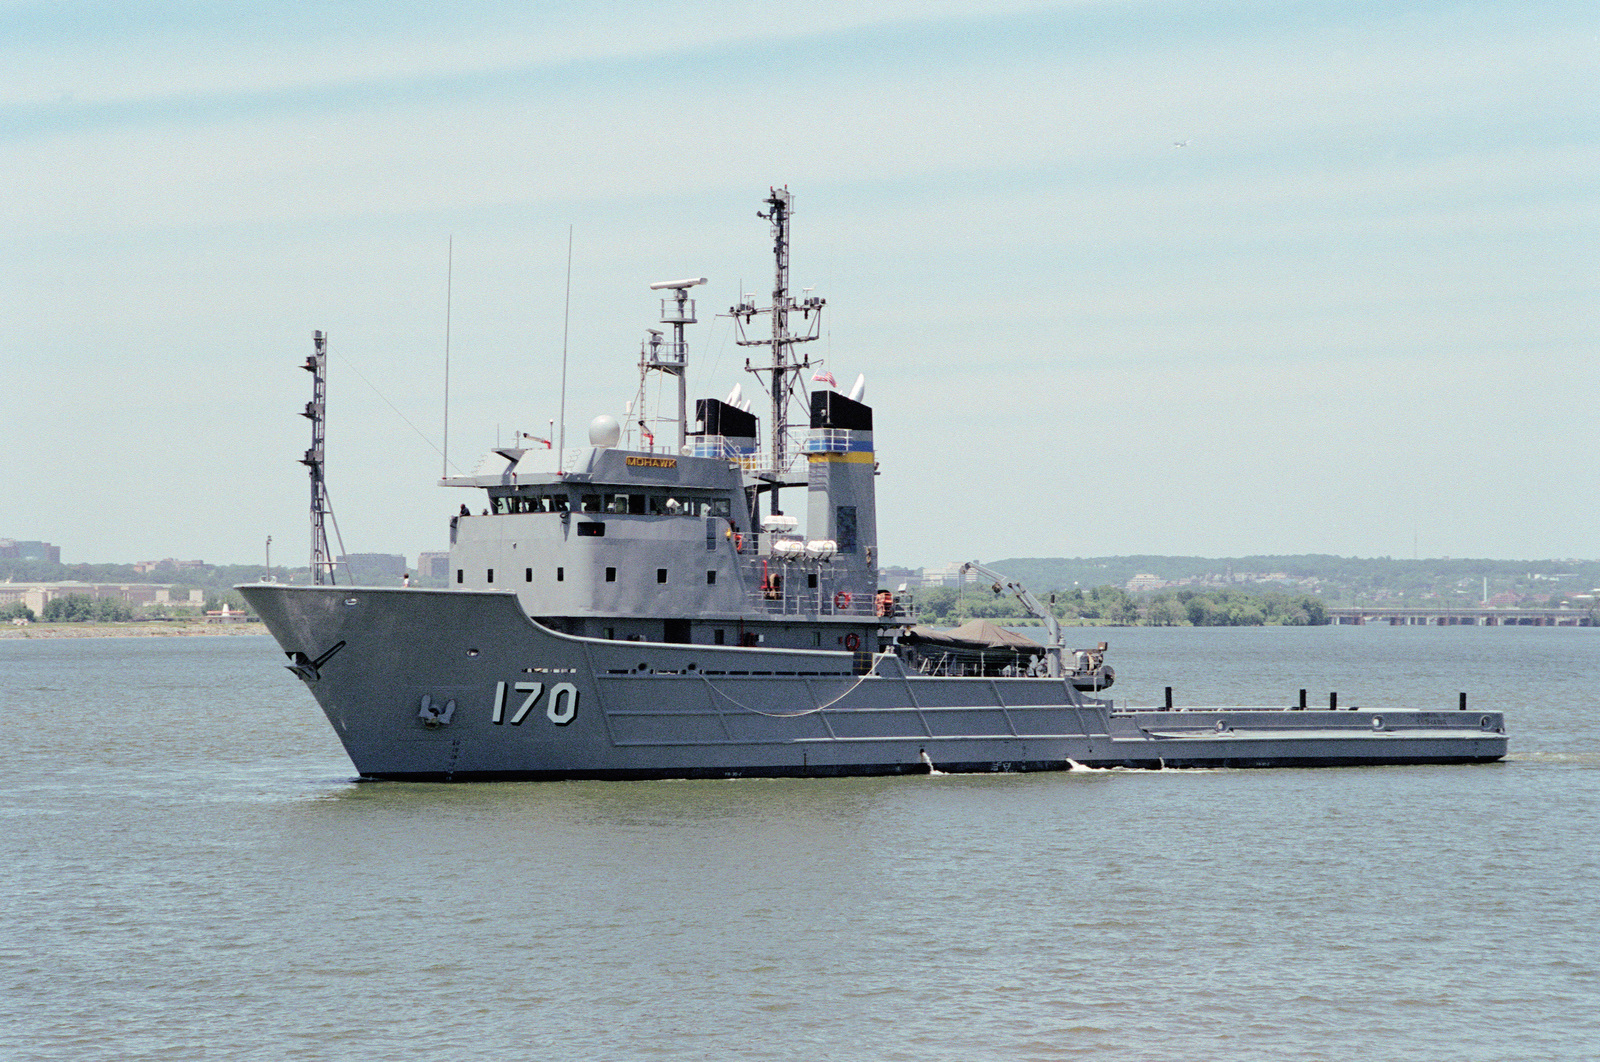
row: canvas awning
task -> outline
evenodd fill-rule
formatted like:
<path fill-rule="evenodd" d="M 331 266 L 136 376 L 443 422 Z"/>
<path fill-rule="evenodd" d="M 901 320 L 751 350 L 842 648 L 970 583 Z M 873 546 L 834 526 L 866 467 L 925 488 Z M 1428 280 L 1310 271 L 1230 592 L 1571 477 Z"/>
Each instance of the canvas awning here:
<path fill-rule="evenodd" d="M 1042 644 L 1024 635 L 1009 631 L 989 619 L 974 619 L 954 629 L 946 631 L 920 625 L 912 627 L 906 636 L 908 641 L 936 645 L 958 650 L 977 651 L 1005 650 L 1024 653 L 1034 652 L 1043 653 L 1045 648 Z"/>

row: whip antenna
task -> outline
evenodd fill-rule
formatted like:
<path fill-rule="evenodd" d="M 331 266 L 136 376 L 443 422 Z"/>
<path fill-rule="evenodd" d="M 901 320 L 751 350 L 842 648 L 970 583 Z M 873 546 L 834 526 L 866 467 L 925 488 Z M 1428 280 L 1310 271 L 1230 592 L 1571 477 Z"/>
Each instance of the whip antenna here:
<path fill-rule="evenodd" d="M 563 326 L 562 369 L 560 407 L 560 427 L 558 457 L 558 474 L 564 473 L 564 461 L 565 415 L 570 305 L 572 249 L 573 241 L 573 226 L 569 224 L 569 241 L 566 280 L 566 291 Z"/>
<path fill-rule="evenodd" d="M 447 243 L 447 295 L 445 340 L 443 441 L 441 478 L 448 478 L 449 473 L 448 450 L 448 427 L 450 359 L 451 313 L 453 268 L 453 233 Z"/>

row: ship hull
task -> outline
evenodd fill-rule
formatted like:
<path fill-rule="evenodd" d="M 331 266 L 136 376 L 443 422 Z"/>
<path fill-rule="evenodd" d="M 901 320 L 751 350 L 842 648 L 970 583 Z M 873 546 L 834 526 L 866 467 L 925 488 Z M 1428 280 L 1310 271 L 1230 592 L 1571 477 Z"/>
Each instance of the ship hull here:
<path fill-rule="evenodd" d="M 816 776 L 1054 770 L 1087 767 L 1272 767 L 1489 762 L 1505 756 L 1506 741 L 1500 713 L 1246 710 L 1129 711 L 1083 696 L 1059 678 L 931 678 L 907 672 L 893 655 L 879 655 L 865 668 L 850 653 L 603 640 L 562 635 L 528 619 L 512 593 L 247 584 L 240 587 L 323 710 L 360 774 L 371 778 L 442 781 Z"/>

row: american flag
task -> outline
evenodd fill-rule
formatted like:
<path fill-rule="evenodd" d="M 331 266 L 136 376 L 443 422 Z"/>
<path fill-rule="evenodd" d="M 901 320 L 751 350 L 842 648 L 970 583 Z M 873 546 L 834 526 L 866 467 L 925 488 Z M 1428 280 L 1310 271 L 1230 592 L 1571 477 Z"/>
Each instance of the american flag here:
<path fill-rule="evenodd" d="M 831 387 L 837 388 L 837 382 L 834 376 L 828 371 L 824 369 L 820 369 L 813 375 L 812 380 L 815 382 L 822 382 L 827 384 Z"/>

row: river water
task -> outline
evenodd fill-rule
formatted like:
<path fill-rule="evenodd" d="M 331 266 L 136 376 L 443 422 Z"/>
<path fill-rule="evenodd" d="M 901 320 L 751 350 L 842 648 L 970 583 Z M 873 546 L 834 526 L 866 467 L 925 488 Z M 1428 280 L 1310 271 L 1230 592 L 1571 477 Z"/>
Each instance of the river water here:
<path fill-rule="evenodd" d="M 1600 629 L 1327 628 L 1073 630 L 1073 643 L 1110 640 L 1119 700 L 1156 704 L 1169 684 L 1179 705 L 1290 703 L 1305 686 L 1314 704 L 1455 707 L 1458 695 L 1506 710 L 1513 755 L 1494 766 L 1257 771 L 1106 772 L 820 780 L 442 785 L 358 782 L 326 723 L 267 637 L 0 641 L 0 686 L 10 766 L 0 804 L 0 1057 L 10 1060 L 423 1059 L 1595 1059 L 1600 1041 Z"/>

